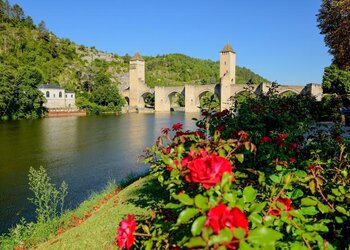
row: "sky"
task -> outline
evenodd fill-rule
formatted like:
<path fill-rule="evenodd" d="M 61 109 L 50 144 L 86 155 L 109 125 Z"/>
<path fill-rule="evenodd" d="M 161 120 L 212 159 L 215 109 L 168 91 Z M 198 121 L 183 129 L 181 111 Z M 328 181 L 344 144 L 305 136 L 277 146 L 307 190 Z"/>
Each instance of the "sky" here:
<path fill-rule="evenodd" d="M 281 84 L 302 85 L 309 83 L 321 83 L 324 67 L 329 66 L 332 58 L 324 44 L 323 36 L 319 34 L 316 15 L 320 7 L 321 0 L 178 0 L 101 0 L 97 1 L 87 0 L 62 0 L 58 1 L 38 0 L 10 0 L 11 4 L 18 3 L 37 25 L 41 20 L 45 21 L 47 28 L 61 38 L 67 38 L 77 43 L 120 55 L 133 54 L 138 51 L 143 55 L 152 56 L 173 53 L 180 53 L 197 58 L 219 60 L 219 52 L 227 42 L 231 44 L 237 55 L 237 65 L 248 68 L 271 81 L 276 81 Z"/>

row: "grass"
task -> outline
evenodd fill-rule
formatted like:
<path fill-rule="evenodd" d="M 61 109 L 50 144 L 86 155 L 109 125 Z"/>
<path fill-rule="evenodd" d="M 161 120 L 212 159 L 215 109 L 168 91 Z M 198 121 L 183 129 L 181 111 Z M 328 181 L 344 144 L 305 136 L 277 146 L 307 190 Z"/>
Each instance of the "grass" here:
<path fill-rule="evenodd" d="M 100 196 L 85 202 L 75 211 L 73 216 L 69 222 L 62 228 L 62 232 L 36 247 L 35 249 L 117 249 L 115 240 L 116 232 L 119 222 L 122 219 L 128 214 L 134 214 L 139 218 L 147 216 L 151 214 L 151 208 L 162 203 L 162 195 L 160 195 L 162 191 L 157 181 L 149 176 L 147 176 L 138 180 L 122 190 L 115 190 L 102 197 Z M 74 217 L 76 214 L 80 219 Z"/>
<path fill-rule="evenodd" d="M 165 196 L 158 182 L 150 176 L 141 177 L 131 176 L 118 186 L 113 183 L 109 183 L 102 193 L 94 193 L 75 210 L 66 212 L 65 214 L 49 223 L 23 223 L 13 229 L 9 235 L 4 235 L 0 237 L 0 249 L 117 249 L 115 241 L 116 231 L 120 220 L 124 218 L 127 214 L 135 214 L 137 218 L 141 218 L 151 214 L 151 207 L 155 207 L 162 204 Z"/>

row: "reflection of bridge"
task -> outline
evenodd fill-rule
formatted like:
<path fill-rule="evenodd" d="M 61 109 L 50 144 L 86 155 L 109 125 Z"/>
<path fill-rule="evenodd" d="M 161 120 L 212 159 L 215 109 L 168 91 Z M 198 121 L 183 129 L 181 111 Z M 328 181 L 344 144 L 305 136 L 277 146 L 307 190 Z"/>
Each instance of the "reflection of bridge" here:
<path fill-rule="evenodd" d="M 220 84 L 196 85 L 189 85 L 173 87 L 156 87 L 153 89 L 148 87 L 145 82 L 145 62 L 138 52 L 130 59 L 129 82 L 129 88 L 122 91 L 122 95 L 126 98 L 130 108 L 141 109 L 145 107 L 145 97 L 149 94 L 155 94 L 155 112 L 167 112 L 171 110 L 172 98 L 177 94 L 183 95 L 185 100 L 185 112 L 199 112 L 200 100 L 205 94 L 209 92 L 217 95 L 220 101 L 220 110 L 228 109 L 232 103 L 232 99 L 242 94 L 246 93 L 246 85 L 235 84 L 236 54 L 228 43 L 220 53 Z M 322 96 L 322 87 L 318 84 L 309 84 L 305 86 L 281 86 L 278 88 L 279 94 L 289 93 L 302 94 L 309 94 L 315 96 L 319 100 Z M 261 84 L 252 86 L 252 91 L 256 94 L 266 93 L 269 88 L 269 84 L 263 83 Z"/>

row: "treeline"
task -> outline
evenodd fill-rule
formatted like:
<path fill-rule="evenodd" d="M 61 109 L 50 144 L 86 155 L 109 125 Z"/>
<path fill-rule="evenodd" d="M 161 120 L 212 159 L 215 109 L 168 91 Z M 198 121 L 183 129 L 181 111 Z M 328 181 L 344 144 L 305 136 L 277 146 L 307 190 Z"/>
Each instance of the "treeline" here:
<path fill-rule="evenodd" d="M 170 54 L 153 57 L 145 57 L 147 75 L 146 73 L 146 81 L 148 85 L 152 87 L 157 86 L 175 86 L 187 84 L 212 84 L 220 82 L 219 75 L 219 62 L 217 61 L 207 60 L 192 58 L 188 56 L 180 54 Z M 269 81 L 246 68 L 237 66 L 236 69 L 236 84 L 244 84 L 251 80 L 256 83 L 267 82 Z"/>
<path fill-rule="evenodd" d="M 76 102 L 79 108 L 85 108 L 92 113 L 99 113 L 105 111 L 119 111 L 125 102 L 118 91 L 127 87 L 130 55 L 121 56 L 99 51 L 95 49 L 76 44 L 68 39 L 59 38 L 47 28 L 44 21 L 36 25 L 30 16 L 27 16 L 18 4 L 11 5 L 7 0 L 0 0 L 0 119 L 36 118 L 43 115 L 42 105 L 45 100 L 37 90 L 38 85 L 44 83 L 52 83 L 76 92 Z M 219 63 L 214 61 L 197 59 L 179 54 L 171 54 L 163 56 L 146 57 L 146 83 L 150 86 L 169 86 L 189 84 L 207 84 L 219 82 Z M 236 80 L 238 84 L 245 83 L 249 80 L 259 83 L 267 80 L 247 69 L 238 67 Z M 40 81 L 35 81 L 35 84 L 26 84 L 19 76 L 24 69 L 30 75 L 40 75 Z M 30 92 L 39 94 L 40 100 L 35 95 L 25 97 L 29 100 L 23 101 L 24 96 L 20 94 L 22 88 L 32 88 Z M 18 109 L 22 102 L 33 103 L 26 108 Z M 34 110 L 30 106 L 40 107 Z"/>

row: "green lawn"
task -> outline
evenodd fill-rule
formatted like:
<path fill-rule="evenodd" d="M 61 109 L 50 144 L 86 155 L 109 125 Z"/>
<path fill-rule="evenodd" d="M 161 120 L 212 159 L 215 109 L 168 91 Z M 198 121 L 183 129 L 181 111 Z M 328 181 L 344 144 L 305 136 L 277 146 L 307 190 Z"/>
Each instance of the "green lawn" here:
<path fill-rule="evenodd" d="M 39 245 L 37 249 L 117 249 L 115 241 L 115 237 L 119 222 L 122 219 L 128 214 L 135 214 L 137 218 L 143 217 L 149 215 L 152 207 L 162 204 L 163 200 L 162 190 L 158 182 L 150 176 L 147 176 L 135 182 L 124 189 L 119 194 L 115 195 L 104 204 L 80 225 L 69 229 L 60 235 L 56 236 L 43 244 Z"/>

